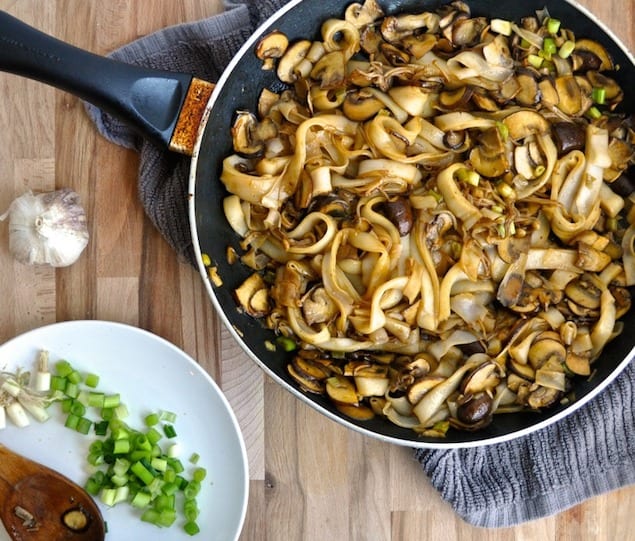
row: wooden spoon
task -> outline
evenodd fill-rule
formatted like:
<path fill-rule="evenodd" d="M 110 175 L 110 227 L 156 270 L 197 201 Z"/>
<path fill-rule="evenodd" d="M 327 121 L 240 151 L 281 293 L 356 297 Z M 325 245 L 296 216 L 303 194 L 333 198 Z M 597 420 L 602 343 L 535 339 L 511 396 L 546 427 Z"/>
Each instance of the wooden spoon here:
<path fill-rule="evenodd" d="M 94 501 L 82 488 L 61 474 L 47 467 L 16 454 L 0 444 L 0 518 L 13 541 L 103 541 L 105 537 L 105 527 L 101 513 Z"/>

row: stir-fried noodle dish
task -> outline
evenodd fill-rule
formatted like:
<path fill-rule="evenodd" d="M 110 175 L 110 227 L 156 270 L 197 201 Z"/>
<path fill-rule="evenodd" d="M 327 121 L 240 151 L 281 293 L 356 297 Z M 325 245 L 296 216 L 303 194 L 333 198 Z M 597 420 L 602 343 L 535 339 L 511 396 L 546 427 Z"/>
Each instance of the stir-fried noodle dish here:
<path fill-rule="evenodd" d="M 278 339 L 267 345 L 288 351 L 288 374 L 304 392 L 326 395 L 340 412 L 359 421 L 379 416 L 426 436 L 444 436 L 448 429 L 479 430 L 491 423 L 494 414 L 541 409 L 576 399 L 571 393 L 573 379 L 592 377 L 595 363 L 607 343 L 623 330 L 619 319 L 630 309 L 629 287 L 635 283 L 634 233 L 635 215 L 629 179 L 635 162 L 635 117 L 620 110 L 623 90 L 612 76 L 619 68 L 601 43 L 576 35 L 545 10 L 514 21 L 473 16 L 464 2 L 453 2 L 433 12 L 387 16 L 374 0 L 348 6 L 342 18 L 323 21 L 320 40 L 291 40 L 276 30 L 261 39 L 255 50 L 265 70 L 274 70 L 287 89 L 278 93 L 264 88 L 254 111 L 237 111 L 232 133 L 235 152 L 224 159 L 221 179 L 229 193 L 224 202 L 225 216 L 241 239 L 241 252 L 228 247 L 229 260 L 254 270 L 236 292 L 240 308 L 274 331 Z"/>

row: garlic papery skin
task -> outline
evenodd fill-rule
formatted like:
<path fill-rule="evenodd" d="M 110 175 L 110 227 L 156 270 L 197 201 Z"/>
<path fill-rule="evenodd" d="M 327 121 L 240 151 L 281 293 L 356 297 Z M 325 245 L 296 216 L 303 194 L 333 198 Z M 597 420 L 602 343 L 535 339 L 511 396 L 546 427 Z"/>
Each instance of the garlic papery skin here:
<path fill-rule="evenodd" d="M 89 235 L 85 211 L 79 202 L 79 195 L 68 187 L 56 191 L 37 194 L 27 192 L 13 201 L 8 210 L 0 219 L 3 220 L 9 217 L 9 249 L 15 259 L 22 263 L 33 265 L 49 265 L 55 267 L 69 266 L 77 260 L 88 243 Z"/>

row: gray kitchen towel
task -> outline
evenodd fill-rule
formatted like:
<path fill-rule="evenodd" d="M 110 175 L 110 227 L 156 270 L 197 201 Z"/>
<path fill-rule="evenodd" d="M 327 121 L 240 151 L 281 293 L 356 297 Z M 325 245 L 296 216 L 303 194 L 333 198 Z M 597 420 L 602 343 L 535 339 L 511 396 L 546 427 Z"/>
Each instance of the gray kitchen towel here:
<path fill-rule="evenodd" d="M 435 488 L 466 522 L 480 527 L 504 527 L 555 514 L 588 498 L 635 483 L 635 419 L 633 411 L 635 365 L 631 362 L 621 375 L 593 400 L 557 424 L 512 441 L 475 448 L 448 450 L 417 450 L 414 454 Z M 112 53 L 114 58 L 151 67 L 188 72 L 206 80 L 215 81 L 233 55 L 258 25 L 283 4 L 286 0 L 246 0 L 230 4 L 227 12 L 198 22 L 171 27 L 140 39 Z M 178 254 L 186 261 L 194 262 L 187 215 L 187 184 L 189 159 L 167 152 L 138 137 L 126 126 L 89 106 L 88 111 L 102 134 L 115 143 L 138 150 L 140 154 L 139 187 L 140 198 L 150 218 Z"/>

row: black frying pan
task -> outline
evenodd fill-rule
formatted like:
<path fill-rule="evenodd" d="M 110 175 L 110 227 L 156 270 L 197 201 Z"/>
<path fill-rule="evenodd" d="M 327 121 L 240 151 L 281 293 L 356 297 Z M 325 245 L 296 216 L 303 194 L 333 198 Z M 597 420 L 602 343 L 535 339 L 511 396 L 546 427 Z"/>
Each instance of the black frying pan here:
<path fill-rule="evenodd" d="M 451 431 L 444 440 L 420 438 L 413 432 L 378 418 L 364 422 L 354 421 L 342 415 L 325 398 L 301 393 L 286 372 L 287 353 L 269 351 L 264 344 L 273 336 L 255 320 L 239 311 L 232 293 L 250 272 L 226 261 L 227 241 L 238 247 L 238 240 L 226 221 L 222 209 L 224 188 L 218 179 L 223 158 L 233 151 L 230 130 L 236 110 L 255 110 L 258 97 L 263 87 L 279 90 L 281 86 L 274 73 L 261 70 L 261 63 L 252 51 L 260 37 L 275 29 L 282 30 L 291 40 L 299 38 L 319 39 L 320 22 L 330 17 L 341 17 L 351 0 L 293 0 L 264 24 L 239 51 L 221 78 L 208 101 L 205 94 L 210 88 L 187 75 L 151 71 L 116 63 L 67 46 L 37 33 L 5 14 L 0 12 L 0 69 L 37 79 L 55 85 L 116 114 L 162 144 L 187 151 L 172 135 L 180 115 L 199 127 L 192 149 L 190 219 L 195 250 L 209 255 L 223 281 L 220 287 L 212 285 L 199 256 L 199 267 L 212 302 L 236 339 L 253 360 L 272 378 L 319 411 L 344 425 L 369 435 L 398 444 L 423 447 L 449 447 L 479 445 L 516 437 L 555 422 L 592 398 L 614 379 L 631 360 L 635 352 L 633 334 L 627 331 L 634 327 L 635 309 L 624 318 L 626 331 L 606 347 L 601 359 L 594 365 L 597 371 L 592 380 L 580 379 L 575 386 L 576 402 L 567 406 L 559 406 L 547 412 L 498 415 L 489 427 L 475 433 Z M 522 2 L 502 2 L 498 0 L 471 0 L 472 14 L 516 20 L 547 6 L 550 14 L 576 33 L 603 43 L 621 69 L 613 75 L 627 92 L 622 108 L 630 112 L 635 111 L 635 96 L 628 91 L 635 87 L 635 60 L 609 31 L 601 26 L 589 13 L 565 0 L 526 0 Z M 386 13 L 419 12 L 436 8 L 445 2 L 434 0 L 378 0 Z M 187 101 L 188 91 L 195 94 L 194 104 Z"/>

